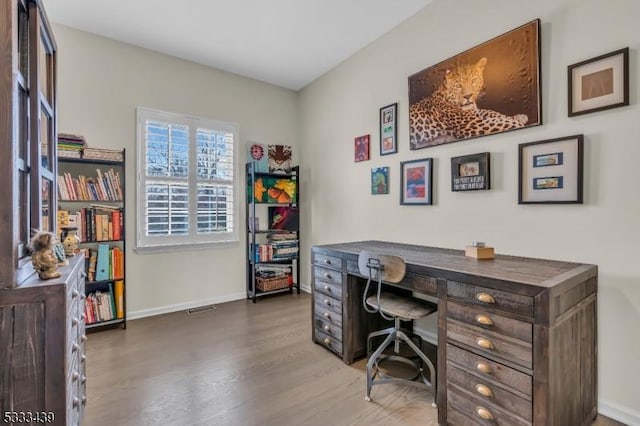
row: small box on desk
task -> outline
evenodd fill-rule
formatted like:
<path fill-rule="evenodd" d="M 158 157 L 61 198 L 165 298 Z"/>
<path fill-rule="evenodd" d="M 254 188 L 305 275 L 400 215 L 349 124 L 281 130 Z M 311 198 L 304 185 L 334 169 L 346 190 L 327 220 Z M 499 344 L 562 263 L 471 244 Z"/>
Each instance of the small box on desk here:
<path fill-rule="evenodd" d="M 465 246 L 465 256 L 474 258 L 482 260 L 487 259 L 492 259 L 495 257 L 494 252 L 494 247 L 485 247 Z"/>

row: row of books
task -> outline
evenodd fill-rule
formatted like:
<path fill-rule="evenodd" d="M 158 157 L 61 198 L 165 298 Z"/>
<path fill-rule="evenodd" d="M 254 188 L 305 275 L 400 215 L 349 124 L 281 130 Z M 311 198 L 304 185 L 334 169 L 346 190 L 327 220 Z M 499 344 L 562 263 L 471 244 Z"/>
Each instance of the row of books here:
<path fill-rule="evenodd" d="M 83 207 L 78 211 L 73 213 L 65 210 L 58 210 L 58 229 L 61 230 L 65 228 L 77 228 L 76 234 L 79 238 L 81 242 L 92 241 L 115 241 L 123 239 L 124 235 L 124 211 L 120 208 L 109 208 L 109 206 L 100 206 L 96 205 L 93 207 Z"/>
<path fill-rule="evenodd" d="M 82 200 L 85 201 L 121 201 L 123 198 L 121 180 L 118 172 L 110 169 L 102 175 L 101 169 L 96 169 L 97 173 L 97 177 L 86 177 L 82 175 L 74 177 L 68 172 L 58 177 L 58 199 L 66 201 Z"/>
<path fill-rule="evenodd" d="M 276 242 L 272 242 L 268 244 L 256 244 L 253 250 L 255 262 L 266 262 L 291 259 L 296 258 L 299 251 L 298 240 L 289 240 L 291 241 Z"/>
<path fill-rule="evenodd" d="M 124 281 L 115 281 L 115 287 L 109 282 L 108 291 L 96 291 L 89 294 L 85 300 L 85 312 L 86 324 L 90 324 L 124 318 L 124 300 L 123 296 L 124 288 Z"/>
<path fill-rule="evenodd" d="M 90 249 L 86 248 L 82 250 L 87 261 L 86 269 L 87 275 L 88 282 L 111 280 L 124 278 L 124 251 L 119 247 L 115 246 L 111 247 L 107 244 L 99 244 L 97 249 Z"/>

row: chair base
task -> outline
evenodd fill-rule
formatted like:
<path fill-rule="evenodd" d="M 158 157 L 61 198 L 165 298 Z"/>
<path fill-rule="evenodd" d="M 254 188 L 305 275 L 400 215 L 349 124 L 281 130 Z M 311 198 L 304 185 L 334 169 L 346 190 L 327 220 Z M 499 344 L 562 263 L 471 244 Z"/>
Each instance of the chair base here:
<path fill-rule="evenodd" d="M 364 400 L 371 401 L 371 391 L 373 386 L 382 384 L 393 383 L 407 384 L 425 388 L 432 392 L 433 400 L 432 406 L 436 407 L 436 374 L 435 369 L 432 363 L 422 351 L 404 331 L 400 329 L 400 322 L 399 318 L 395 318 L 395 326 L 387 329 L 370 333 L 368 339 L 368 350 L 372 338 L 378 336 L 387 334 L 387 336 L 382 344 L 369 356 L 367 364 L 367 392 Z M 386 375 L 380 371 L 379 362 L 385 359 L 396 359 L 418 368 L 418 374 L 414 379 L 397 378 Z M 394 344 L 394 352 L 398 353 L 400 341 L 409 346 L 421 361 L 421 365 L 409 359 L 395 355 L 386 355 L 382 353 L 392 344 Z M 425 374 L 425 366 L 428 370 L 429 374 L 429 380 Z"/>

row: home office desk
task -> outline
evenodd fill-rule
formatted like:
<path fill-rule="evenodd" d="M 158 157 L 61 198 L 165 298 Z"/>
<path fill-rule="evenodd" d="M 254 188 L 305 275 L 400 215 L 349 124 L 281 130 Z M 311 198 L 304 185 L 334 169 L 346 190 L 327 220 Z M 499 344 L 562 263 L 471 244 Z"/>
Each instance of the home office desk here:
<path fill-rule="evenodd" d="M 437 394 L 439 423 L 461 425 L 532 425 L 547 426 L 590 425 L 597 413 L 597 266 L 584 264 L 499 255 L 493 260 L 478 260 L 464 256 L 463 251 L 377 241 L 361 241 L 312 247 L 312 337 L 314 342 L 327 348 L 349 364 L 366 354 L 366 337 L 369 332 L 381 328 L 379 316 L 367 314 L 362 307 L 363 277 L 358 270 L 358 254 L 364 250 L 401 256 L 407 264 L 407 274 L 397 288 L 438 297 L 438 361 Z"/>

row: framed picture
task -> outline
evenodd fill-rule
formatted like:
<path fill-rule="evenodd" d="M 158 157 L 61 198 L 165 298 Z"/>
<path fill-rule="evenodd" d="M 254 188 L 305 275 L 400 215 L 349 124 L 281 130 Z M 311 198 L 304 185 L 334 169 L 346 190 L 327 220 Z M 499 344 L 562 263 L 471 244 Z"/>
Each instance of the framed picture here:
<path fill-rule="evenodd" d="M 433 146 L 542 124 L 540 85 L 540 21 L 536 19 L 520 27 L 419 72 L 409 77 L 409 93 L 410 149 L 414 150 Z"/>
<path fill-rule="evenodd" d="M 452 192 L 461 191 L 484 190 L 490 189 L 490 152 L 481 153 L 451 158 Z"/>
<path fill-rule="evenodd" d="M 396 103 L 380 108 L 380 155 L 384 155 L 397 153 L 397 103 Z"/>
<path fill-rule="evenodd" d="M 433 199 L 432 194 L 433 158 L 423 159 L 401 162 L 401 195 L 400 204 L 407 205 L 422 204 L 427 205 L 431 205 Z"/>
<path fill-rule="evenodd" d="M 297 203 L 297 180 L 289 178 L 282 178 L 270 176 L 261 176 L 256 179 L 253 185 L 248 182 L 247 196 L 250 203 L 253 196 L 256 203 L 271 203 L 290 204 Z"/>
<path fill-rule="evenodd" d="M 519 181 L 518 204 L 582 204 L 583 200 L 583 134 L 528 143 L 519 145 Z"/>
<path fill-rule="evenodd" d="M 389 194 L 389 167 L 379 167 L 377 168 L 371 168 L 371 195 L 384 194 Z"/>
<path fill-rule="evenodd" d="M 573 116 L 629 105 L 629 47 L 621 49 L 568 66 L 568 115 Z"/>
<path fill-rule="evenodd" d="M 357 162 L 369 160 L 369 153 L 370 135 L 364 135 L 355 138 L 354 144 L 355 156 L 355 162 Z"/>

